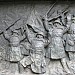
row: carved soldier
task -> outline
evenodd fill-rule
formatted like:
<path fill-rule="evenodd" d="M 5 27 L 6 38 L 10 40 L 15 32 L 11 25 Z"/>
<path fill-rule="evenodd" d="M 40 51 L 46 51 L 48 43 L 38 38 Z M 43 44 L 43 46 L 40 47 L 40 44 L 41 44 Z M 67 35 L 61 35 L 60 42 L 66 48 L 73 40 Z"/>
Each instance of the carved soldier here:
<path fill-rule="evenodd" d="M 75 61 L 75 16 L 72 17 L 72 15 L 70 16 L 68 14 L 67 21 L 69 17 L 70 17 L 70 20 L 67 22 L 70 22 L 66 24 L 69 25 L 69 28 L 66 40 L 66 51 L 68 52 L 70 60 L 73 61 Z"/>
<path fill-rule="evenodd" d="M 37 33 L 36 38 L 35 38 L 32 40 L 32 44 L 33 50 L 31 54 L 31 59 L 32 57 L 33 63 L 31 65 L 32 71 L 36 73 L 45 73 L 46 71 L 46 63 L 44 55 L 45 57 L 45 46 L 47 46 L 47 41 L 45 39 L 45 33 L 41 32 L 42 33 Z"/>
<path fill-rule="evenodd" d="M 47 40 L 45 38 L 45 32 L 40 32 L 42 33 L 37 33 L 36 37 L 34 38 L 33 39 L 31 42 L 30 55 L 26 57 L 23 58 L 20 62 L 23 66 L 24 67 L 28 67 L 26 66 L 31 65 L 31 70 L 35 73 L 39 73 L 37 74 L 41 73 L 45 73 L 46 71 L 46 67 L 45 56 L 44 58 L 45 54 L 45 48 L 48 44 Z"/>
<path fill-rule="evenodd" d="M 45 29 L 42 19 L 41 15 L 39 14 L 34 10 L 31 12 L 31 14 L 27 22 L 27 28 L 26 32 L 27 30 L 27 35 L 28 39 L 31 44 L 32 48 L 30 51 L 31 55 L 30 53 L 32 62 L 31 67 L 32 71 L 36 73 L 45 73 L 46 71 L 46 64 L 44 56 L 45 56 L 45 49 L 44 51 L 45 47 L 44 49 L 45 45 L 45 37 L 44 36 L 46 32 Z"/>
<path fill-rule="evenodd" d="M 13 62 L 18 63 L 23 57 L 21 53 L 20 42 L 20 41 L 24 39 L 25 37 L 25 35 L 21 36 L 19 36 L 19 34 L 17 30 L 12 31 L 12 34 L 10 35 L 6 32 L 8 31 L 4 32 L 4 36 L 7 41 L 8 39 L 9 45 L 9 52 L 10 50 L 9 55 L 9 60 L 8 61 L 12 62 L 10 63 L 15 63 Z"/>
<path fill-rule="evenodd" d="M 63 35 L 65 32 L 65 28 L 62 23 L 61 24 L 60 18 L 57 18 L 54 22 L 52 28 L 53 26 L 53 29 L 51 33 L 50 31 L 51 35 L 51 39 L 52 37 L 51 42 L 51 49 L 50 47 L 51 51 L 51 57 L 50 55 L 51 59 L 60 59 L 61 61 L 61 63 L 64 69 L 67 73 L 71 73 L 70 72 L 66 64 L 65 56 L 64 43 Z"/>
<path fill-rule="evenodd" d="M 31 70 L 35 73 L 41 74 L 46 72 L 46 63 L 44 55 L 45 57 L 45 48 L 47 45 L 47 40 L 45 38 L 45 33 L 43 32 L 40 33 L 37 33 L 36 37 L 34 38 L 33 39 L 31 42 L 30 55 L 26 57 L 23 58 L 20 62 L 23 66 L 24 67 L 28 67 L 26 66 L 31 65 Z"/>

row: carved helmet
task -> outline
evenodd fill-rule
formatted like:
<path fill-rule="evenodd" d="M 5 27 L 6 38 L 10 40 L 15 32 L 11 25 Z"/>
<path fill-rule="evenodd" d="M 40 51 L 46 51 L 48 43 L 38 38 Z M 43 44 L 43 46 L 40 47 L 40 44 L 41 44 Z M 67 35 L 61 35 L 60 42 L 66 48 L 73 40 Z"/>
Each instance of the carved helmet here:
<path fill-rule="evenodd" d="M 54 21 L 54 24 L 57 23 L 61 25 L 63 24 L 61 23 L 60 19 L 58 19 Z"/>
<path fill-rule="evenodd" d="M 44 37 L 46 36 L 46 33 L 44 32 L 39 32 L 35 35 L 37 36 L 38 35 L 40 35 Z"/>

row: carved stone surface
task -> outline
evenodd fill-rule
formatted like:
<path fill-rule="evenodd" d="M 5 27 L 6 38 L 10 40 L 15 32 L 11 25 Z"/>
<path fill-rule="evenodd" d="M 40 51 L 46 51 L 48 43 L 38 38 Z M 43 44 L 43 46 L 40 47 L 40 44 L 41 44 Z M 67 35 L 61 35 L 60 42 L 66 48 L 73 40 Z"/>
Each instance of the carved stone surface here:
<path fill-rule="evenodd" d="M 71 1 L 55 1 L 57 2 L 49 1 L 30 1 L 32 2 L 24 1 L 20 1 L 12 2 L 13 1 L 5 3 L 4 2 L 0 2 L 0 75 L 75 75 L 75 3 Z"/>

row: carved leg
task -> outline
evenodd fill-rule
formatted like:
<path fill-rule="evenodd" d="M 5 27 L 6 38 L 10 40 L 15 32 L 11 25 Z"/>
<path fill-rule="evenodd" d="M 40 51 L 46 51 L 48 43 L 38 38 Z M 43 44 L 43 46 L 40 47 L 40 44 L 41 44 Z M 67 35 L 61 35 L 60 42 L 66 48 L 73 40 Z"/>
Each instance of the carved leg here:
<path fill-rule="evenodd" d="M 11 73 L 19 73 L 18 68 L 18 64 L 16 63 L 10 63 L 10 69 Z"/>
<path fill-rule="evenodd" d="M 64 69 L 66 73 L 71 74 L 66 62 L 65 58 L 63 58 L 61 59 L 61 63 L 63 67 L 63 69 Z"/>
<path fill-rule="evenodd" d="M 24 68 L 20 63 L 19 61 L 18 64 L 19 73 L 23 73 L 24 72 Z"/>

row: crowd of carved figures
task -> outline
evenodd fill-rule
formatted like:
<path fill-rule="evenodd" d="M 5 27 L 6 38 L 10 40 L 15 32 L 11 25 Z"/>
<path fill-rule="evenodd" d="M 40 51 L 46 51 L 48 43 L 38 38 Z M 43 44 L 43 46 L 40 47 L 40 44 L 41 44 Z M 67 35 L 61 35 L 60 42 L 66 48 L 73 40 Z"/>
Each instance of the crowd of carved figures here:
<path fill-rule="evenodd" d="M 9 30 L 4 31 L 3 34 L 4 38 L 9 42 L 8 49 L 9 49 L 9 53 L 7 54 L 6 55 L 5 61 L 10 61 L 8 62 L 16 64 L 19 66 L 19 70 L 17 71 L 21 72 L 21 70 L 26 68 L 27 66 L 31 66 L 32 73 L 33 72 L 38 74 L 42 74 L 46 72 L 47 65 L 46 67 L 46 60 L 44 59 L 48 58 L 54 60 L 60 60 L 61 63 L 63 68 L 67 73 L 71 73 L 68 67 L 66 61 L 67 63 L 66 58 L 66 53 L 69 60 L 70 61 L 75 61 L 75 14 L 72 14 L 68 12 L 65 16 L 65 13 L 61 13 L 63 12 L 60 10 L 58 10 L 56 16 L 52 18 L 51 19 L 46 17 L 47 16 L 42 16 L 38 13 L 37 12 L 36 10 L 33 10 L 30 15 L 25 26 L 24 24 L 24 28 L 25 27 L 20 36 L 20 32 L 19 34 L 18 29 L 14 29 L 9 36 L 8 31 Z"/>

